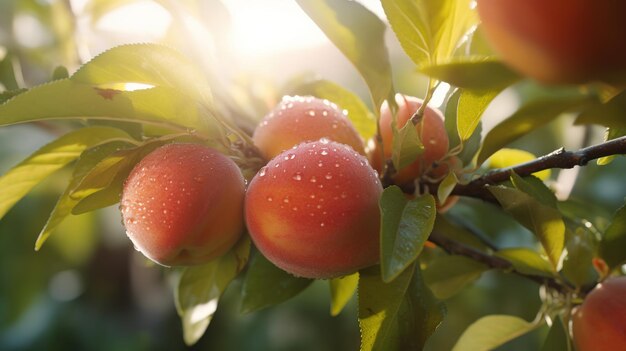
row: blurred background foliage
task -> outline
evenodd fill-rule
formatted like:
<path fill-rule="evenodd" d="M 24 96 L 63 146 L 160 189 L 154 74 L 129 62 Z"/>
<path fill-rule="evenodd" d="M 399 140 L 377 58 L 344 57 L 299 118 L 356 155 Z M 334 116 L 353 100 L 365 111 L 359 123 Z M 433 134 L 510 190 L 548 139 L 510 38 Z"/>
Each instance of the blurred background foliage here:
<path fill-rule="evenodd" d="M 275 102 L 283 86 L 296 76 L 317 76 L 335 81 L 365 97 L 368 91 L 355 70 L 294 3 L 276 0 L 249 1 L 237 0 L 153 0 L 1 0 L 0 5 L 0 91 L 34 86 L 50 80 L 56 67 L 64 66 L 71 73 L 92 57 L 115 45 L 138 42 L 162 42 L 181 50 L 202 67 L 214 86 L 228 86 L 239 107 L 260 118 Z M 69 218 L 39 253 L 33 250 L 35 240 L 67 179 L 59 174 L 40 185 L 0 221 L 0 350 L 185 350 L 180 322 L 175 310 L 169 283 L 163 270 L 147 263 L 126 238 L 116 208 Z M 318 281 L 288 303 L 247 315 L 239 313 L 241 281 L 237 280 L 229 287 L 207 332 L 193 350 L 358 350 L 359 333 L 354 300 L 337 318 L 329 315 L 329 290 L 327 282 Z M 447 300 L 447 318 L 426 345 L 428 350 L 449 350 L 468 324 L 487 314 L 513 314 L 532 321 L 541 303 L 537 284 L 505 273 L 490 271 L 460 293 Z M 602 226 L 626 196 L 623 184 L 624 162 L 614 162 L 600 169 L 595 163 L 578 171 L 553 172 L 552 180 L 566 196 L 573 184 L 570 211 L 583 211 L 593 224 Z M 448 216 L 474 228 L 502 247 L 535 246 L 532 235 L 505 215 L 479 201 L 463 199 Z M 0 128 L 0 172 L 4 172 L 24 157 L 72 126 L 64 123 L 46 124 L 41 123 Z M 572 116 L 566 116 L 515 142 L 513 146 L 541 155 L 563 146 L 574 149 L 602 140 L 602 129 L 571 127 Z M 515 109 L 521 102 L 546 93 L 546 88 L 524 81 L 500 94 L 483 118 L 483 133 Z M 388 31 L 388 40 L 397 91 L 423 97 L 426 82 Z M 541 329 L 503 346 L 501 350 L 538 350 L 547 330 Z M 378 1 L 360 1 L 382 17 L 382 10 Z"/>

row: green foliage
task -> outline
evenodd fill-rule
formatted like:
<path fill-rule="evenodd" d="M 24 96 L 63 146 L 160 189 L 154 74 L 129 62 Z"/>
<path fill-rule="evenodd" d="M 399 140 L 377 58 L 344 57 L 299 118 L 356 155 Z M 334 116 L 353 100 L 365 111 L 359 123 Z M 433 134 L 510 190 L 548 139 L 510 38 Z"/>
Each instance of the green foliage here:
<path fill-rule="evenodd" d="M 605 260 L 611 269 L 615 268 L 626 261 L 626 254 L 624 251 L 624 245 L 626 245 L 626 206 L 622 206 L 615 214 L 610 225 L 605 232 L 599 247 L 600 256 Z"/>
<path fill-rule="evenodd" d="M 424 271 L 424 280 L 434 295 L 439 299 L 447 299 L 457 294 L 470 283 L 478 279 L 481 275 L 488 267 L 467 257 L 455 255 L 443 255 L 430 262 Z"/>
<path fill-rule="evenodd" d="M 486 351 L 491 350 L 506 343 L 507 342 L 531 331 L 539 326 L 536 324 L 530 323 L 518 317 L 503 315 L 492 315 L 481 318 L 470 326 L 463 334 L 453 349 L 453 351 Z"/>
<path fill-rule="evenodd" d="M 556 317 L 553 321 L 552 325 L 544 343 L 540 351 L 549 351 L 556 350 L 571 351 L 573 347 L 570 341 L 567 328 L 560 317 Z"/>
<path fill-rule="evenodd" d="M 518 221 L 537 236 L 543 247 L 552 265 L 555 269 L 558 265 L 564 245 L 565 227 L 563 220 L 557 209 L 543 202 L 535 196 L 537 193 L 535 186 L 519 177 L 513 174 L 511 178 L 515 188 L 510 188 L 502 186 L 492 186 L 487 189 L 495 196 L 505 211 L 509 213 Z"/>
<path fill-rule="evenodd" d="M 381 269 L 383 282 L 391 282 L 416 260 L 433 228 L 436 213 L 435 200 L 431 195 L 425 195 L 409 201 L 399 188 L 394 185 L 384 190 L 380 200 L 381 220 Z"/>
<path fill-rule="evenodd" d="M 373 268 L 361 271 L 359 283 L 359 323 L 361 330 L 361 351 L 374 350 L 398 350 L 421 349 L 426 341 L 443 319 L 445 312 L 444 306 L 432 296 L 432 294 L 423 283 L 419 269 L 412 265 L 401 273 L 396 279 L 389 283 L 384 283 L 378 269 Z"/>
<path fill-rule="evenodd" d="M 331 305 L 330 312 L 332 316 L 337 316 L 343 309 L 355 293 L 358 285 L 359 277 L 358 272 L 353 274 L 346 276 L 329 280 L 331 295 Z"/>
<path fill-rule="evenodd" d="M 223 256 L 203 265 L 183 268 L 180 274 L 175 290 L 175 296 L 176 308 L 182 320 L 184 340 L 187 345 L 193 345 L 203 335 L 211 320 L 216 310 L 219 298 L 229 284 L 239 273 L 247 263 L 250 249 L 250 242 L 248 238 L 244 238 L 228 253 Z"/>
<path fill-rule="evenodd" d="M 453 56 L 461 40 L 478 21 L 477 14 L 470 9 L 471 0 L 420 0 L 416 1 L 404 0 L 381 0 L 382 4 L 388 19 L 397 37 L 408 56 L 420 67 L 441 63 L 447 60 Z"/>
<path fill-rule="evenodd" d="M 416 127 L 409 120 L 402 128 L 398 129 L 395 122 L 392 122 L 393 143 L 392 144 L 392 161 L 396 170 L 400 170 L 414 162 L 419 155 L 423 153 L 424 147 L 419 137 Z"/>
<path fill-rule="evenodd" d="M 456 59 L 436 65 L 423 67 L 421 71 L 430 76 L 449 83 L 460 88 L 478 91 L 499 91 L 516 82 L 520 77 L 503 63 L 490 57 L 486 58 L 480 57 L 469 57 L 461 59 Z"/>
<path fill-rule="evenodd" d="M 309 286 L 313 280 L 296 277 L 280 269 L 270 262 L 262 254 L 256 254 L 249 267 L 243 284 L 242 295 L 242 304 L 241 308 L 242 312 L 247 313 L 251 312 L 283 302 L 293 297 Z"/>
<path fill-rule="evenodd" d="M 345 0 L 334 1 L 328 0 L 297 0 L 298 4 L 338 48 L 352 63 L 356 67 L 368 86 L 376 113 L 384 100 L 394 103 L 394 92 L 391 74 L 391 67 L 386 47 L 384 41 L 386 26 L 379 18 L 358 2 Z"/>

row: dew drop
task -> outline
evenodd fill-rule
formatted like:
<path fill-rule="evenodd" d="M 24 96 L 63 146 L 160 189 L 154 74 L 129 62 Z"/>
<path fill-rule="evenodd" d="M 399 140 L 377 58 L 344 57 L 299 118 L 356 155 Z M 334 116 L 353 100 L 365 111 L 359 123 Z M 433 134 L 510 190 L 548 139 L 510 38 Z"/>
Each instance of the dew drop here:
<path fill-rule="evenodd" d="M 316 183 L 317 181 L 317 180 L 315 176 L 313 176 L 310 178 L 310 182 L 312 183 Z"/>
<path fill-rule="evenodd" d="M 258 172 L 259 177 L 264 177 L 266 173 L 266 169 L 268 168 L 264 167 L 260 169 L 259 174 Z"/>
<path fill-rule="evenodd" d="M 288 196 L 286 196 L 283 200 L 284 203 L 289 203 L 290 201 Z"/>
<path fill-rule="evenodd" d="M 298 207 L 295 206 L 293 207 L 292 208 L 293 211 L 298 211 Z"/>
<path fill-rule="evenodd" d="M 163 214 L 167 214 L 168 212 L 168 210 L 164 209 L 163 212 Z"/>
<path fill-rule="evenodd" d="M 307 113 L 309 116 L 314 117 L 316 114 L 314 110 L 309 110 Z"/>
<path fill-rule="evenodd" d="M 323 112 L 322 110 L 322 114 L 324 117 L 328 116 L 328 111 L 324 110 Z"/>
<path fill-rule="evenodd" d="M 324 221 L 323 223 L 322 221 L 320 224 L 320 227 L 324 227 L 325 225 Z"/>
<path fill-rule="evenodd" d="M 323 167 L 323 162 L 321 161 L 318 162 L 318 167 Z"/>
<path fill-rule="evenodd" d="M 280 167 L 280 163 L 277 162 L 274 166 L 276 168 Z"/>
<path fill-rule="evenodd" d="M 325 179 L 329 180 L 333 178 L 332 174 L 331 173 L 327 173 L 325 176 Z"/>
<path fill-rule="evenodd" d="M 302 176 L 300 172 L 298 172 L 294 174 L 292 178 L 297 181 L 300 181 L 302 178 Z"/>
<path fill-rule="evenodd" d="M 346 199 L 348 196 L 346 192 L 344 192 L 346 191 L 342 192 L 340 196 L 341 196 L 342 199 Z"/>
<path fill-rule="evenodd" d="M 321 151 L 320 154 L 324 156 L 328 155 L 329 154 L 328 150 L 325 149 Z"/>
<path fill-rule="evenodd" d="M 309 198 L 314 199 L 315 199 L 316 196 L 313 194 L 312 193 L 309 197 Z"/>
<path fill-rule="evenodd" d="M 273 197 L 271 196 L 267 196 L 267 198 L 266 198 L 268 202 L 272 202 L 273 201 Z"/>
<path fill-rule="evenodd" d="M 327 144 L 331 141 L 327 138 L 322 138 L 318 141 L 322 144 Z"/>

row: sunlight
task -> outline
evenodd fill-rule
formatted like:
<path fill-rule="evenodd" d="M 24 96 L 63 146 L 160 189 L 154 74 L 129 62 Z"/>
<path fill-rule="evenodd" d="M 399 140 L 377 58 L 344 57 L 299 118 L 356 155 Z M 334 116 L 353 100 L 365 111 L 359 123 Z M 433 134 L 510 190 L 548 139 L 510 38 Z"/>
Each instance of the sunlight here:
<path fill-rule="evenodd" d="M 131 33 L 149 38 L 156 39 L 163 37 L 166 33 L 170 25 L 172 19 L 170 14 L 162 7 L 151 1 L 140 1 L 116 9 L 103 16 L 97 23 L 97 28 L 104 31 L 124 33 Z"/>

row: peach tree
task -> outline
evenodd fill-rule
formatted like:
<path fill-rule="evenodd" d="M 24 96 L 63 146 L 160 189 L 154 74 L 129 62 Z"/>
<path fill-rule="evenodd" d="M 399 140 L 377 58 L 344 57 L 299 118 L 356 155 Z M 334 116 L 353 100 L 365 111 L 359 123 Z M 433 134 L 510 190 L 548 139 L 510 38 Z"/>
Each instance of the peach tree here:
<path fill-rule="evenodd" d="M 186 55 L 159 43 L 117 46 L 88 61 L 72 74 L 60 67 L 50 82 L 37 86 L 0 92 L 0 126 L 28 123 L 64 123 L 72 128 L 13 167 L 0 178 L 0 218 L 39 183 L 60 169 L 71 169 L 71 176 L 34 245 L 39 251 L 65 218 L 118 204 L 129 236 L 140 251 L 158 264 L 172 278 L 176 307 L 182 321 L 185 342 L 192 346 L 206 332 L 226 287 L 235 279 L 243 280 L 239 293 L 243 312 L 252 312 L 290 300 L 318 278 L 329 282 L 331 314 L 338 315 L 356 292 L 362 350 L 420 350 L 446 317 L 446 302 L 489 270 L 499 270 L 535 282 L 543 303 L 532 322 L 514 315 L 494 314 L 476 320 L 460 337 L 453 350 L 489 350 L 548 325 L 545 350 L 573 350 L 570 322 L 587 295 L 620 278 L 626 258 L 626 209 L 619 207 L 610 216 L 595 214 L 590 205 L 555 194 L 563 186 L 550 170 L 624 161 L 616 156 L 626 153 L 626 107 L 624 46 L 626 34 L 623 24 L 593 20 L 599 34 L 578 45 L 595 48 L 604 43 L 599 57 L 585 51 L 588 61 L 561 67 L 564 72 L 533 72 L 534 50 L 562 47 L 552 42 L 536 44 L 536 33 L 527 36 L 501 17 L 510 1 L 478 0 L 478 6 L 471 0 L 382 0 L 386 22 L 355 0 L 296 0 L 299 6 L 356 68 L 368 90 L 369 100 L 328 79 L 292 78 L 258 114 L 247 106 L 258 102 L 253 94 L 206 76 Z M 569 117 L 565 133 L 575 125 L 606 127 L 605 142 L 538 156 L 510 146 L 521 138 L 530 135 L 566 113 Z M 473 224 L 472 213 L 446 212 L 460 199 L 510 219 L 533 235 L 533 246 L 498 246 Z M 392 32 L 421 75 L 413 84 L 424 84 L 425 95 L 414 97 L 395 89 L 385 37 Z M 483 133 L 481 118 L 503 91 L 519 90 L 530 84 L 537 89 L 518 106 L 498 116 L 501 121 Z M 607 316 L 608 345 L 619 345 L 618 335 L 626 320 Z M 624 6 L 605 0 L 598 5 L 576 1 L 618 15 Z M 445 94 L 441 110 L 429 105 L 436 93 Z M 579 322 L 572 332 L 589 335 L 588 322 Z M 568 59 L 558 54 L 546 58 L 552 65 Z M 594 341 L 584 340 L 579 350 L 593 350 Z M 626 196 L 624 184 L 614 191 Z M 479 13 L 485 16 L 485 37 Z"/>

